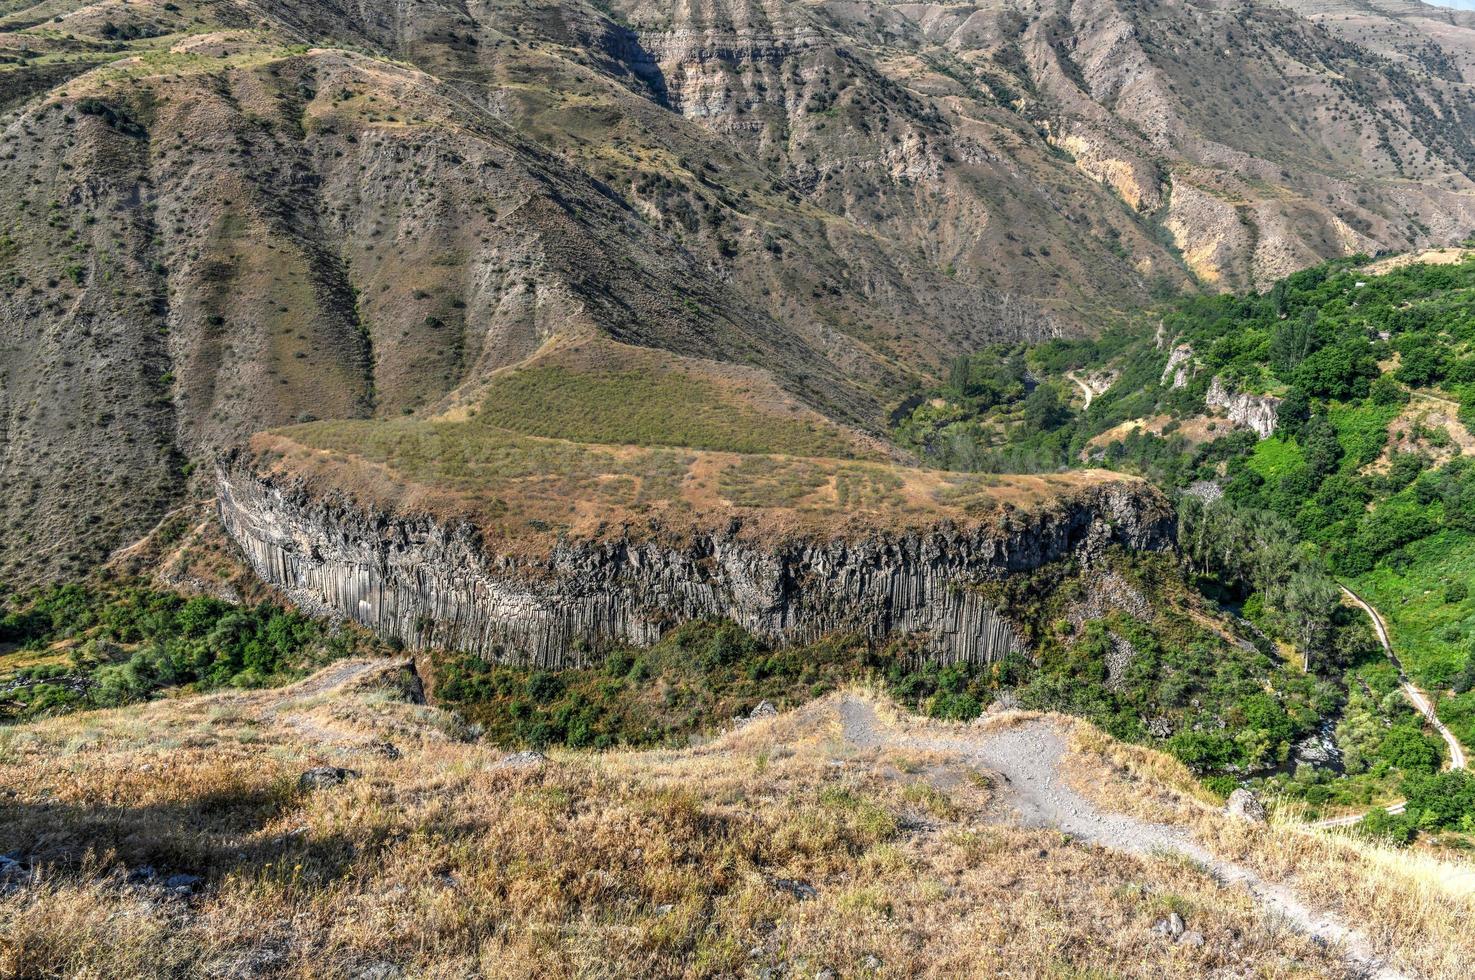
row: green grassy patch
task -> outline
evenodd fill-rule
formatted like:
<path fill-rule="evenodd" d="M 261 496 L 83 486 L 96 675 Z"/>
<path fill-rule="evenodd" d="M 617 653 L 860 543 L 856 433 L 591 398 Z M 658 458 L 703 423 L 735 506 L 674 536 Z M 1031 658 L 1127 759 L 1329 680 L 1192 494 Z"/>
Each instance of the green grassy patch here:
<path fill-rule="evenodd" d="M 1444 697 L 1439 700 L 1436 710 L 1437 715 L 1464 746 L 1475 746 L 1475 691 L 1469 691 L 1462 694 Z"/>
<path fill-rule="evenodd" d="M 1332 403 L 1327 406 L 1327 417 L 1336 431 L 1338 440 L 1345 453 L 1341 462 L 1343 471 L 1353 471 L 1378 458 L 1387 442 L 1389 424 L 1398 416 L 1401 405 L 1380 405 L 1369 401 L 1360 403 Z"/>
<path fill-rule="evenodd" d="M 1396 561 L 1385 562 L 1355 579 L 1352 586 L 1379 610 L 1387 622 L 1394 647 L 1411 676 L 1422 686 L 1437 688 L 1447 686 L 1468 660 L 1475 637 L 1475 600 L 1468 598 L 1449 602 L 1450 583 L 1475 583 L 1475 535 L 1449 528 L 1405 546 Z"/>
<path fill-rule="evenodd" d="M 481 403 L 478 420 L 524 434 L 595 443 L 685 447 L 753 454 L 762 453 L 846 458 L 858 455 L 857 442 L 836 426 L 806 411 L 791 412 L 783 405 L 767 412 L 745 401 L 742 390 L 729 390 L 693 371 L 665 370 L 649 365 L 627 369 L 572 369 L 559 365 L 540 365 L 508 372 L 493 382 Z"/>
<path fill-rule="evenodd" d="M 1269 483 L 1273 483 L 1304 466 L 1304 458 L 1300 448 L 1295 442 L 1275 437 L 1257 442 L 1247 461 L 1247 466 Z"/>

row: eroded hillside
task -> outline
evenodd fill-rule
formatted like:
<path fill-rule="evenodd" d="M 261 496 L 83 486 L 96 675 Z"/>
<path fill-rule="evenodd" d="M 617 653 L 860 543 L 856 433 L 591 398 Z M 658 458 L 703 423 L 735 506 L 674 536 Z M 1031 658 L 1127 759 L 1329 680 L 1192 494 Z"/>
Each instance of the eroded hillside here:
<path fill-rule="evenodd" d="M 1251 286 L 1328 255 L 1458 238 L 1469 232 L 1468 17 L 1414 5 L 1357 8 L 1097 2 L 1069 6 L 768 3 L 484 3 L 72 2 L 11 3 L 0 21 L 0 217 L 6 294 L 0 306 L 0 573 L 20 581 L 76 574 L 143 533 L 186 494 L 197 464 L 260 429 L 307 420 L 425 415 L 468 400 L 492 373 L 555 343 L 599 337 L 760 370 L 798 402 L 844 425 L 877 433 L 890 410 L 951 357 L 997 339 L 1035 339 L 1098 324 L 1101 313 L 1182 289 Z"/>

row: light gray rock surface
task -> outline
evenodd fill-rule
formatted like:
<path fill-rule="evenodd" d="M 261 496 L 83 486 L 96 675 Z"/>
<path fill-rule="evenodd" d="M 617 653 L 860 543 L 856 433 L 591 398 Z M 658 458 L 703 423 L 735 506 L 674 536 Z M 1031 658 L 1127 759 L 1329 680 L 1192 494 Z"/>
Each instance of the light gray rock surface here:
<path fill-rule="evenodd" d="M 1185 387 L 1196 372 L 1195 355 L 1192 347 L 1187 344 L 1180 344 L 1173 349 L 1160 379 L 1161 384 L 1176 389 Z"/>
<path fill-rule="evenodd" d="M 1253 792 L 1243 788 L 1237 788 L 1229 796 L 1226 807 L 1226 811 L 1228 815 L 1253 823 L 1265 823 L 1267 819 L 1267 812 L 1262 802 L 1257 798 Z"/>
<path fill-rule="evenodd" d="M 1207 408 L 1222 410 L 1229 419 L 1236 424 L 1252 429 L 1262 439 L 1267 438 L 1275 432 L 1281 399 L 1267 395 L 1256 395 L 1231 391 L 1221 378 L 1215 376 L 1206 395 Z"/>

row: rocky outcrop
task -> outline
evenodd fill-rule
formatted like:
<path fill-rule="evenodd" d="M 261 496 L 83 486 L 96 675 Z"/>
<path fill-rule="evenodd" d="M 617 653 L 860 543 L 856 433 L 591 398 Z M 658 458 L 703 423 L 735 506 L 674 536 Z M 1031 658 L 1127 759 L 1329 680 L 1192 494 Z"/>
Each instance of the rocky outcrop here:
<path fill-rule="evenodd" d="M 677 543 L 634 537 L 558 542 L 547 556 L 533 559 L 487 553 L 472 525 L 368 512 L 339 498 L 316 497 L 297 484 L 284 485 L 231 461 L 217 472 L 220 517 L 259 575 L 313 614 L 351 619 L 414 649 L 457 648 L 499 661 L 553 667 L 588 665 L 614 644 L 650 644 L 678 622 L 705 617 L 729 618 L 773 644 L 797 643 L 844 631 L 878 639 L 889 635 L 918 634 L 929 653 L 946 660 L 988 661 L 1024 650 L 1016 631 L 970 586 L 1076 555 L 1088 561 L 1111 544 L 1142 550 L 1170 547 L 1175 531 L 1173 513 L 1156 491 L 1136 481 L 1098 485 L 1044 513 L 1005 511 L 995 523 L 964 528 L 941 523 L 922 532 L 875 532 L 859 539 L 758 541 L 736 520 Z"/>
<path fill-rule="evenodd" d="M 765 370 L 792 396 L 833 419 L 880 432 L 887 407 L 934 381 L 953 357 L 989 346 L 1098 329 L 1097 309 L 1134 310 L 1193 285 L 1265 289 L 1274 277 L 1329 257 L 1459 242 L 1475 224 L 1475 114 L 1457 79 L 1475 60 L 1475 20 L 1412 4 L 1260 3 L 1241 5 L 1013 2 L 989 4 L 616 1 L 68 3 L 65 31 L 38 31 L 35 15 L 3 22 L 0 142 L 0 471 L 0 580 L 16 585 L 84 574 L 189 500 L 195 465 L 255 432 L 312 419 L 393 418 L 472 398 L 490 374 L 557 343 L 598 337 Z"/>
<path fill-rule="evenodd" d="M 1161 375 L 1160 384 L 1176 390 L 1185 387 L 1196 372 L 1195 354 L 1191 344 L 1178 344 L 1172 351 Z"/>
<path fill-rule="evenodd" d="M 1206 404 L 1209 409 L 1222 409 L 1231 422 L 1252 429 L 1262 439 L 1267 438 L 1275 432 L 1277 424 L 1277 414 L 1282 399 L 1266 395 L 1252 395 L 1247 393 L 1230 391 L 1221 378 L 1215 376 L 1206 395 Z"/>

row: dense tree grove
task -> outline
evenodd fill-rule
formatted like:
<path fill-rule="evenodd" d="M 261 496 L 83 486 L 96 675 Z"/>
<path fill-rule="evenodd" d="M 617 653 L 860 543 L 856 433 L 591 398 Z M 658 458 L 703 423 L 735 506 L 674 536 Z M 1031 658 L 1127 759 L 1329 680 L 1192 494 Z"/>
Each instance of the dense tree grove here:
<path fill-rule="evenodd" d="M 1213 579 L 1247 599 L 1253 596 L 1275 631 L 1293 639 L 1299 649 L 1313 660 L 1329 657 L 1334 651 L 1335 623 L 1342 614 L 1338 590 L 1312 553 L 1303 546 L 1296 529 L 1272 512 L 1253 510 L 1222 501 L 1210 503 L 1186 494 L 1179 504 L 1179 540 L 1185 561 L 1200 577 Z"/>
<path fill-rule="evenodd" d="M 373 644 L 346 632 L 334 633 L 298 612 L 271 605 L 241 606 L 205 596 L 186 597 L 139 583 L 69 583 L 32 595 L 8 595 L 0 609 L 0 642 L 36 652 L 36 665 L 16 670 L 0 697 L 0 717 L 22 717 L 70 708 L 113 706 L 148 697 L 160 689 L 179 685 L 255 687 L 300 676 L 308 668 Z M 60 643 L 66 649 L 65 656 L 47 656 L 47 650 Z"/>

